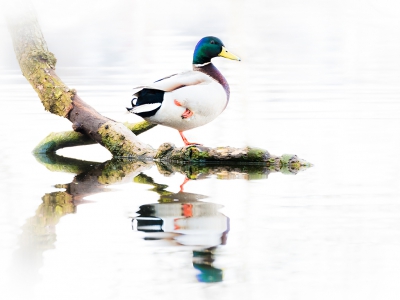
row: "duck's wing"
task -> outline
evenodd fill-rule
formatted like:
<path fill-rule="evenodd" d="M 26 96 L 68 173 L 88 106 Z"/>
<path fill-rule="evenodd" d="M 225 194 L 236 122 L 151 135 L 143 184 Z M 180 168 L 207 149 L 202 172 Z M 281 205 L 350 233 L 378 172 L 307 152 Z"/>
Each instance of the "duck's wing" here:
<path fill-rule="evenodd" d="M 144 89 L 150 89 L 159 90 L 167 92 L 170 92 L 185 86 L 188 86 L 202 84 L 206 84 L 214 80 L 209 76 L 201 72 L 197 71 L 188 71 L 182 73 L 174 74 L 164 78 L 160 79 L 153 83 L 145 86 L 141 86 L 134 88 L 134 95 L 138 96 L 137 93 Z"/>

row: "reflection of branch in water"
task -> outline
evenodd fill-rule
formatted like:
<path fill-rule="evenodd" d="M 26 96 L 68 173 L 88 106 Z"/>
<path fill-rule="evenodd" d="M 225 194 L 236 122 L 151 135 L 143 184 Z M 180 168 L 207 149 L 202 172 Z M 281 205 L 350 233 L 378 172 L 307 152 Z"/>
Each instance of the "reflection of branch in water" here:
<path fill-rule="evenodd" d="M 188 232 L 195 226 L 203 227 L 207 224 L 214 228 L 220 228 L 213 233 L 214 238 L 203 243 L 209 247 L 214 247 L 226 241 L 229 219 L 218 212 L 220 206 L 216 204 L 198 201 L 208 196 L 183 192 L 173 193 L 166 190 L 166 185 L 155 183 L 150 177 L 139 173 L 153 166 L 154 162 L 144 162 L 125 159 L 116 159 L 102 163 L 84 161 L 60 156 L 56 154 L 36 155 L 36 159 L 51 171 L 65 172 L 77 174 L 70 184 L 59 184 L 54 187 L 66 189 L 65 190 L 46 194 L 42 197 L 42 203 L 38 208 L 35 215 L 27 220 L 23 226 L 20 238 L 20 247 L 15 254 L 18 265 L 24 268 L 15 276 L 21 276 L 22 272 L 32 283 L 38 275 L 38 270 L 42 264 L 42 252 L 53 248 L 56 240 L 56 226 L 62 217 L 67 214 L 74 213 L 77 205 L 87 202 L 84 198 L 94 194 L 109 191 L 105 186 L 124 182 L 132 182 L 133 177 L 135 182 L 153 185 L 153 190 L 161 196 L 158 204 L 170 203 L 169 208 L 177 209 L 178 218 L 174 218 L 171 227 L 180 235 L 177 239 L 180 244 L 192 244 L 198 242 L 188 239 Z M 202 179 L 214 174 L 220 179 L 254 179 L 267 178 L 270 173 L 278 171 L 295 173 L 300 169 L 296 159 L 292 166 L 289 158 L 287 163 L 279 166 L 271 165 L 267 168 L 265 164 L 251 164 L 247 165 L 233 164 L 223 166 L 218 164 L 182 164 L 156 163 L 160 173 L 168 175 L 177 172 L 184 174 L 189 179 Z M 209 262 L 210 258 L 205 259 L 202 264 L 194 252 L 194 266 L 200 268 Z M 162 215 L 161 208 L 150 207 L 156 215 Z M 204 251 L 208 251 L 198 249 L 198 253 Z M 288 172 L 281 166 L 286 166 Z M 204 235 L 196 237 L 204 238 Z"/>
<path fill-rule="evenodd" d="M 54 153 L 50 153 L 48 154 L 34 154 L 36 160 L 47 168 L 51 171 L 55 171 L 69 173 L 73 173 L 77 174 L 82 173 L 91 169 L 96 165 L 101 164 L 97 162 L 84 161 L 76 159 L 61 156 Z"/>
<path fill-rule="evenodd" d="M 218 163 L 207 163 L 185 164 L 159 162 L 155 162 L 160 173 L 168 176 L 176 172 L 184 174 L 189 179 L 201 179 L 214 174 L 219 179 L 244 179 L 248 180 L 267 179 L 269 174 L 279 172 L 286 174 L 296 174 L 299 172 L 305 170 L 312 165 L 299 165 L 296 159 L 292 162 L 289 158 L 284 164 L 268 166 L 264 163 L 253 163 L 249 164 L 237 163 L 224 164 Z"/>
<path fill-rule="evenodd" d="M 33 284 L 38 279 L 38 271 L 43 263 L 43 259 L 42 255 L 44 251 L 54 248 L 54 244 L 56 240 L 56 226 L 62 217 L 65 215 L 76 212 L 76 206 L 90 201 L 83 200 L 85 197 L 110 190 L 104 186 L 125 181 L 130 181 L 139 173 L 152 166 L 152 163 L 126 161 L 122 160 L 113 160 L 101 163 L 83 161 L 64 157 L 54 154 L 42 155 L 36 155 L 36 159 L 51 171 L 57 171 L 73 173 L 77 173 L 72 182 L 68 184 L 59 184 L 55 185 L 56 188 L 65 189 L 65 191 L 59 191 L 45 194 L 42 198 L 42 202 L 37 209 L 35 215 L 27 220 L 22 227 L 22 232 L 19 238 L 19 248 L 15 253 L 15 265 L 17 265 L 12 276 L 16 277 L 16 282 L 24 281 L 28 284 Z"/>
<path fill-rule="evenodd" d="M 50 170 L 72 172 L 83 171 L 76 175 L 71 183 L 67 184 L 58 184 L 54 187 L 65 189 L 65 191 L 54 192 L 45 194 L 42 198 L 43 203 L 38 208 L 34 217 L 30 218 L 23 227 L 22 239 L 30 240 L 32 248 L 38 248 L 33 244 L 39 243 L 41 251 L 52 248 L 55 240 L 55 226 L 59 221 L 61 217 L 67 214 L 75 213 L 77 205 L 87 202 L 84 198 L 91 195 L 103 192 L 109 192 L 110 190 L 105 188 L 107 185 L 129 180 L 140 172 L 148 168 L 148 164 L 141 162 L 134 162 L 113 160 L 102 163 L 87 162 L 60 156 L 52 154 L 53 155 L 42 155 L 35 157 L 41 162 Z"/>
<path fill-rule="evenodd" d="M 14 254 L 14 261 L 16 265 L 10 275 L 15 278 L 12 282 L 22 282 L 24 285 L 24 290 L 15 291 L 22 294 L 15 298 L 25 299 L 25 292 L 27 296 L 32 293 L 33 286 L 39 278 L 38 271 L 43 263 L 43 259 L 42 255 L 44 251 L 54 248 L 54 244 L 56 241 L 56 232 L 55 228 L 61 217 L 67 214 L 76 212 L 76 206 L 71 195 L 66 192 L 53 192 L 45 194 L 42 198 L 42 204 L 40 204 L 34 216 L 28 219 L 22 227 L 22 232 L 19 238 L 19 248 Z"/>
<path fill-rule="evenodd" d="M 181 191 L 177 193 L 170 192 L 165 190 L 168 186 L 167 185 L 155 183 L 151 177 L 142 173 L 134 178 L 134 182 L 138 183 L 151 185 L 154 187 L 150 190 L 155 192 L 160 195 L 159 203 L 167 203 L 177 201 L 182 202 L 186 202 L 195 201 L 206 198 L 208 197 L 203 195 L 198 194 L 194 194 Z"/>
<path fill-rule="evenodd" d="M 187 239 L 191 236 L 184 230 L 190 230 L 194 227 L 210 232 L 215 228 L 219 228 L 220 241 L 217 243 L 215 239 L 209 246 L 216 246 L 222 243 L 221 239 L 226 241 L 227 228 L 221 230 L 226 224 L 222 225 L 216 221 L 216 216 L 228 219 L 217 210 L 221 207 L 219 204 L 197 201 L 208 197 L 204 195 L 187 193 L 183 191 L 183 185 L 189 180 L 195 180 L 207 178 L 211 175 L 215 175 L 219 179 L 244 179 L 248 180 L 261 179 L 266 179 L 270 173 L 282 171 L 288 173 L 296 174 L 297 172 L 306 168 L 300 168 L 296 159 L 292 161 L 297 165 L 292 165 L 291 161 L 291 157 L 288 157 L 286 163 L 272 168 L 263 163 L 241 164 L 227 164 L 229 165 L 199 163 L 195 164 L 177 164 L 161 162 L 156 162 L 159 172 L 168 176 L 177 172 L 181 173 L 185 175 L 185 180 L 177 194 L 166 190 L 168 186 L 154 182 L 152 178 L 144 174 L 140 174 L 134 178 L 134 182 L 145 184 L 153 186 L 151 190 L 159 194 L 159 203 L 142 205 L 138 212 L 139 216 L 133 220 L 137 222 L 138 230 L 149 232 L 153 231 L 162 232 L 185 233 L 184 236 L 174 237 L 176 241 L 185 244 Z M 158 233 L 157 236 L 162 238 L 164 235 Z M 168 238 L 172 236 L 169 234 L 164 237 Z M 146 238 L 154 239 L 154 236 Z"/>

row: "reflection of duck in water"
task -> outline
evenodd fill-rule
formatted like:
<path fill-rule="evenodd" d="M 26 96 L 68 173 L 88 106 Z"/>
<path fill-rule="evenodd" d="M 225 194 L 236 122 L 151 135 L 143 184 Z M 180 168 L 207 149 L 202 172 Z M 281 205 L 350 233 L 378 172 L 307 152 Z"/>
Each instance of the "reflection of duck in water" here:
<path fill-rule="evenodd" d="M 164 190 L 167 186 L 162 186 L 154 183 L 151 178 L 141 174 L 140 183 L 145 180 L 154 186 L 160 195 L 159 203 L 148 204 L 140 206 L 137 217 L 133 218 L 133 228 L 144 233 L 146 240 L 172 239 L 181 245 L 191 247 L 193 249 L 193 267 L 201 272 L 197 277 L 199 281 L 206 282 L 215 282 L 222 281 L 222 270 L 213 267 L 214 257 L 214 251 L 218 245 L 225 244 L 229 230 L 229 218 L 218 211 L 223 205 L 208 202 L 198 201 L 207 197 L 203 195 L 188 193 L 181 191 L 177 193 L 168 192 Z"/>
<path fill-rule="evenodd" d="M 215 247 L 211 247 L 213 248 L 204 249 L 196 251 L 195 249 L 193 252 L 193 267 L 201 272 L 195 277 L 201 282 L 221 282 L 223 279 L 223 270 L 213 266 L 213 262 L 215 261 L 215 257 L 214 253 Z"/>
<path fill-rule="evenodd" d="M 196 200 L 188 202 L 177 200 L 173 202 L 160 203 L 141 205 L 138 213 L 140 215 L 132 220 L 137 222 L 137 230 L 147 232 L 146 238 L 151 239 L 152 237 L 151 233 L 156 232 L 177 233 L 175 240 L 182 245 L 201 246 L 213 247 L 222 244 L 222 239 L 226 234 L 228 230 L 228 218 L 217 210 L 223 207 L 218 204 L 202 202 Z M 163 238 L 163 234 L 157 234 L 153 237 Z"/>

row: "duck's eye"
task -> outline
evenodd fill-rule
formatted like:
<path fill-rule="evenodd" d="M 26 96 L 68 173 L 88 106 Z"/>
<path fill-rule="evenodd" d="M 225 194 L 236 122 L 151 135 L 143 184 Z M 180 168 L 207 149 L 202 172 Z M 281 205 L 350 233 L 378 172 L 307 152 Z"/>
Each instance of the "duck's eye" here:
<path fill-rule="evenodd" d="M 215 42 L 216 41 L 212 40 L 211 39 L 210 44 L 215 44 Z"/>

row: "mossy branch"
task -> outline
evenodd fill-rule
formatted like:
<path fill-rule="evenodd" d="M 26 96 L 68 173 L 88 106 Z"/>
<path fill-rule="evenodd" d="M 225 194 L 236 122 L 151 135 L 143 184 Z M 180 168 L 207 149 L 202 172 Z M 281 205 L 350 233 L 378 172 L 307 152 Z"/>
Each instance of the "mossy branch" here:
<path fill-rule="evenodd" d="M 34 148 L 33 153 L 37 154 L 46 153 L 53 153 L 62 148 L 80 146 L 96 144 L 96 141 L 95 141 L 86 135 L 78 132 L 72 131 L 63 132 L 51 133 L 45 138 Z M 143 121 L 135 124 L 127 123 L 123 124 L 136 135 L 138 135 L 156 126 L 156 124 L 151 124 L 146 121 Z"/>
<path fill-rule="evenodd" d="M 190 162 L 205 163 L 225 162 L 236 163 L 264 163 L 267 167 L 275 168 L 279 161 L 279 168 L 285 165 L 285 156 L 280 158 L 272 156 L 265 150 L 253 148 L 237 148 L 227 147 L 211 148 L 196 146 L 177 148 L 170 144 L 162 144 L 158 151 L 140 141 L 134 133 L 134 130 L 103 116 L 83 101 L 74 89 L 69 89 L 58 77 L 55 72 L 56 57 L 48 49 L 31 4 L 28 0 L 16 0 L 11 3 L 16 7 L 15 12 L 8 16 L 8 23 L 13 42 L 15 53 L 23 74 L 33 87 L 41 100 L 44 108 L 54 114 L 65 117 L 72 122 L 72 126 L 76 133 L 71 132 L 55 133 L 50 135 L 35 148 L 34 153 L 50 153 L 64 147 L 93 144 L 91 139 L 107 148 L 114 157 L 126 157 L 144 160 L 153 160 L 185 163 Z M 138 134 L 155 126 L 145 122 L 139 124 Z M 304 165 L 301 159 L 296 161 L 300 168 Z"/>
<path fill-rule="evenodd" d="M 24 76 L 29 82 L 37 93 L 45 109 L 50 112 L 59 116 L 66 117 L 72 108 L 72 99 L 74 94 L 57 76 L 54 72 L 56 61 L 54 54 L 49 51 L 37 21 L 33 7 L 28 1 L 16 1 L 16 9 L 11 13 L 7 15 L 8 23 L 13 42 L 15 53 L 22 72 Z"/>
<path fill-rule="evenodd" d="M 7 8 L 7 22 L 13 42 L 15 54 L 20 66 L 22 73 L 37 93 L 45 109 L 52 113 L 66 118 L 72 122 L 74 130 L 86 135 L 109 150 L 114 157 L 118 156 L 131 157 L 142 159 L 151 159 L 155 153 L 153 148 L 143 143 L 127 128 L 121 124 L 103 116 L 83 101 L 75 91 L 67 87 L 55 73 L 56 58 L 48 49 L 31 3 L 27 0 L 13 0 Z M 65 145 L 71 146 L 82 143 L 87 144 L 88 140 L 77 135 L 71 135 L 55 134 L 55 140 L 48 138 L 43 146 L 45 150 L 55 149 L 57 144 L 63 140 Z"/>
<path fill-rule="evenodd" d="M 159 148 L 155 158 L 156 161 L 167 162 L 175 164 L 196 163 L 217 163 L 240 164 L 259 164 L 267 167 L 271 169 L 281 169 L 290 165 L 290 168 L 300 170 L 311 166 L 313 165 L 304 160 L 299 158 L 295 155 L 286 154 L 281 156 L 270 155 L 268 151 L 262 149 L 246 147 L 244 148 L 222 147 L 212 148 L 196 145 L 182 148 L 176 148 L 173 144 L 165 143 L 159 147 Z"/>

